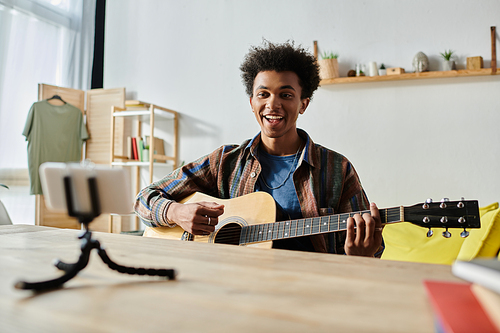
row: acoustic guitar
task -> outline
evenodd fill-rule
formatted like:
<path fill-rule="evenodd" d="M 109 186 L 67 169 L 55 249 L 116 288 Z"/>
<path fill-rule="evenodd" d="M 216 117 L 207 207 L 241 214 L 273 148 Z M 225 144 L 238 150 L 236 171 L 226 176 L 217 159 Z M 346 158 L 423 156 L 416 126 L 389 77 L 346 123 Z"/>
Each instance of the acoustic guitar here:
<path fill-rule="evenodd" d="M 364 211 L 276 222 L 276 205 L 272 196 L 265 192 L 256 192 L 232 199 L 219 199 L 200 193 L 195 193 L 181 202 L 186 203 L 194 203 L 202 201 L 216 202 L 225 206 L 224 213 L 219 218 L 219 222 L 213 232 L 206 236 L 196 236 L 185 231 L 179 227 L 145 227 L 144 236 L 179 240 L 229 244 L 245 246 L 255 246 L 271 248 L 273 240 L 321 234 L 346 230 L 347 219 L 358 213 L 369 213 L 369 210 Z M 478 201 L 458 201 L 426 202 L 406 207 L 402 206 L 390 208 L 379 209 L 380 214 L 383 225 L 406 221 L 422 227 L 428 228 L 427 237 L 432 236 L 433 232 L 431 228 L 446 228 L 442 235 L 447 238 L 452 237 L 449 228 L 460 228 L 464 230 L 460 234 L 463 238 L 468 236 L 467 228 L 480 228 Z"/>

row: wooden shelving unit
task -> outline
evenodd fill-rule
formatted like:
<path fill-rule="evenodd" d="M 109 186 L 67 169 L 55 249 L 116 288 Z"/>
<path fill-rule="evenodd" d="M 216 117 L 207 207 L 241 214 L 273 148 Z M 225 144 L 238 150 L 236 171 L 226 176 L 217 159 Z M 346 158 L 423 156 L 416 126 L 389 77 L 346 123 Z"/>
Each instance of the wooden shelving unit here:
<path fill-rule="evenodd" d="M 164 167 L 168 165 L 172 165 L 173 169 L 177 169 L 178 153 L 178 112 L 156 105 L 138 101 L 125 101 L 125 108 L 113 106 L 111 114 L 111 127 L 110 136 L 112 144 L 110 146 L 110 163 L 112 166 L 131 167 L 136 167 L 136 182 L 135 189 L 137 193 L 140 189 L 140 178 L 139 176 L 140 168 L 148 168 L 149 174 L 149 182 L 152 183 L 153 179 L 153 172 L 155 167 Z M 142 123 L 149 123 L 149 132 L 144 134 L 149 136 L 150 140 L 149 145 L 149 157 L 148 161 L 143 161 L 131 159 L 127 156 L 119 155 L 115 154 L 115 140 L 121 141 L 125 138 L 117 138 L 116 134 L 115 123 L 117 118 L 126 118 L 135 120 L 136 127 L 134 132 L 136 137 L 142 137 Z M 173 150 L 171 155 L 161 154 L 155 154 L 155 119 L 160 118 L 173 120 L 173 132 L 172 134 L 173 140 L 172 144 Z"/>
<path fill-rule="evenodd" d="M 320 85 L 328 85 L 352 83 L 373 82 L 391 81 L 408 80 L 428 79 L 445 78 L 460 77 L 483 76 L 500 75 L 500 71 L 492 72 L 492 68 L 484 68 L 477 70 L 463 70 L 441 71 L 434 71 L 415 73 L 407 73 L 396 75 L 392 75 L 376 76 L 372 77 L 368 76 L 356 77 L 342 77 L 338 78 L 321 80 Z"/>
<path fill-rule="evenodd" d="M 125 108 L 112 106 L 111 110 L 110 149 L 110 165 L 118 167 L 127 167 L 135 169 L 135 193 L 138 193 L 141 187 L 140 180 L 140 173 L 142 169 L 148 168 L 149 174 L 149 183 L 153 183 L 153 172 L 155 168 L 162 167 L 171 166 L 176 170 L 178 161 L 178 112 L 156 105 L 138 101 L 125 101 Z M 117 119 L 130 119 L 136 128 L 132 131 L 136 137 L 142 137 L 144 134 L 149 136 L 149 161 L 142 161 L 131 159 L 127 156 L 119 155 L 115 153 L 115 144 L 126 140 L 115 127 Z M 161 118 L 173 121 L 173 130 L 172 134 L 173 140 L 171 143 L 173 148 L 172 154 L 168 155 L 164 154 L 155 154 L 156 143 L 155 136 L 155 121 Z M 119 233 L 122 229 L 122 217 L 134 217 L 134 231 L 139 228 L 138 220 L 135 215 L 115 215 L 114 218 L 119 222 L 116 226 Z M 149 124 L 149 129 L 146 133 L 142 133 L 144 123 Z M 111 219 L 110 226 L 110 231 L 115 229 L 114 223 Z"/>
<path fill-rule="evenodd" d="M 142 123 L 147 121 L 151 127 L 148 134 L 151 139 L 149 150 L 149 161 L 130 160 L 127 156 L 115 155 L 114 148 L 114 144 L 111 144 L 111 150 L 110 154 L 111 158 L 110 164 L 114 166 L 124 166 L 149 167 L 150 182 L 152 182 L 153 170 L 155 166 L 164 166 L 169 160 L 173 165 L 173 169 L 177 168 L 177 162 L 178 158 L 177 154 L 178 140 L 178 112 L 156 105 L 138 101 L 134 101 L 143 106 L 132 106 L 124 108 L 112 107 L 111 141 L 115 139 L 115 119 L 119 117 L 127 117 L 137 119 L 137 125 L 136 132 L 138 136 L 141 136 Z M 173 150 L 173 155 L 164 155 L 154 154 L 155 148 L 154 132 L 155 128 L 155 117 L 174 120 L 173 139 L 175 140 L 172 142 Z M 130 105 L 128 100 L 125 105 Z M 157 162 L 152 162 L 156 160 Z"/>

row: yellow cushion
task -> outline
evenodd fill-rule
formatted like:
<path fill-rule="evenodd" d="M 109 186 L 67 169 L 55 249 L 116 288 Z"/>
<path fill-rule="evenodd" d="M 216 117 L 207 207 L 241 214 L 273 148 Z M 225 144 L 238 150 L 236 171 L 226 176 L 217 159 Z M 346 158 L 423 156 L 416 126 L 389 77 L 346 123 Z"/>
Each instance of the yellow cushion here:
<path fill-rule="evenodd" d="M 460 229 L 450 229 L 451 238 L 444 238 L 441 233 L 445 229 L 437 228 L 433 228 L 434 235 L 430 238 L 426 237 L 428 229 L 414 225 L 408 222 L 385 225 L 383 232 L 384 241 L 386 247 L 381 258 L 383 259 L 405 261 L 430 263 L 445 264 L 452 264 L 457 257 L 464 240 L 460 235 Z"/>
<path fill-rule="evenodd" d="M 457 259 L 459 260 L 468 261 L 477 257 L 493 257 L 497 256 L 500 246 L 500 209 L 498 203 L 496 203 L 480 209 L 481 221 L 481 229 L 471 229 L 469 237 L 466 238 L 458 255 Z"/>
<path fill-rule="evenodd" d="M 479 209 L 480 217 L 481 217 L 487 212 L 499 208 L 499 203 L 497 202 L 484 207 L 480 207 Z"/>

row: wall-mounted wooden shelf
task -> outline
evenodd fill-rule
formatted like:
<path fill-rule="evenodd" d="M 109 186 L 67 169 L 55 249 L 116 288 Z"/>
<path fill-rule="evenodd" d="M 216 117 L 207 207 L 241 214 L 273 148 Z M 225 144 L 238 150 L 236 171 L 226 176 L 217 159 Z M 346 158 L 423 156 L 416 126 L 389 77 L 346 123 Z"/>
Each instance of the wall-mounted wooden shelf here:
<path fill-rule="evenodd" d="M 324 86 L 327 85 L 340 84 L 369 82 L 392 81 L 406 80 L 427 79 L 461 77 L 479 76 L 500 75 L 500 72 L 492 73 L 492 68 L 484 68 L 477 70 L 463 70 L 441 71 L 434 71 L 415 73 L 407 73 L 396 75 L 392 75 L 376 76 L 372 77 L 368 76 L 356 77 L 342 77 L 338 78 L 321 80 L 320 85 Z"/>

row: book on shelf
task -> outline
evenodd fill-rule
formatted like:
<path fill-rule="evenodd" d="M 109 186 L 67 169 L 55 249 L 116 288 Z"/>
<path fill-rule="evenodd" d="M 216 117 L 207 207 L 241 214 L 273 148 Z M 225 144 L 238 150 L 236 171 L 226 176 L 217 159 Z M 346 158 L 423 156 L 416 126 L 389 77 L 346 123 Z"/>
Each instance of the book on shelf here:
<path fill-rule="evenodd" d="M 139 161 L 143 161 L 143 152 L 144 148 L 143 145 L 143 141 L 139 136 L 137 139 L 136 137 L 137 147 L 138 155 L 138 159 Z"/>
<path fill-rule="evenodd" d="M 125 102 L 125 106 L 128 107 L 144 107 L 147 103 L 137 100 L 126 100 Z"/>
<path fill-rule="evenodd" d="M 470 261 L 455 261 L 452 265 L 452 272 L 454 275 L 470 282 L 476 283 L 492 290 L 499 294 L 500 294 L 500 261 L 495 258 L 493 259 L 474 259 Z"/>
<path fill-rule="evenodd" d="M 154 154 L 159 155 L 165 155 L 164 142 L 164 140 L 156 137 L 154 137 Z"/>
<path fill-rule="evenodd" d="M 134 159 L 131 157 L 133 156 L 132 151 L 132 137 L 128 136 L 127 139 L 127 151 L 126 155 L 129 160 L 130 160 Z"/>
<path fill-rule="evenodd" d="M 126 100 L 125 102 L 125 106 L 127 110 L 144 110 L 149 108 L 150 104 L 137 100 Z"/>
<path fill-rule="evenodd" d="M 138 160 L 138 156 L 137 143 L 137 139 L 134 137 L 132 137 L 132 156 L 133 160 Z"/>
<path fill-rule="evenodd" d="M 427 280 L 423 282 L 436 317 L 436 328 L 438 332 L 453 333 L 467 333 L 471 332 L 494 333 L 500 333 L 500 331 L 488 313 L 476 297 L 471 288 L 472 284 L 468 283 L 435 281 Z"/>
<path fill-rule="evenodd" d="M 127 156 L 129 160 L 133 160 L 147 162 L 149 161 L 149 157 L 150 139 L 148 135 L 143 137 L 127 137 Z M 154 137 L 154 144 L 155 148 L 153 153 L 157 155 L 165 155 L 164 140 Z M 158 162 L 155 159 L 154 162 Z"/>
<path fill-rule="evenodd" d="M 158 155 L 165 155 L 164 140 L 156 137 L 154 137 L 154 149 L 153 154 Z M 144 140 L 146 141 L 145 145 L 149 150 L 150 146 L 150 138 L 149 136 L 145 136 Z M 157 162 L 157 160 L 154 160 L 154 162 Z"/>

